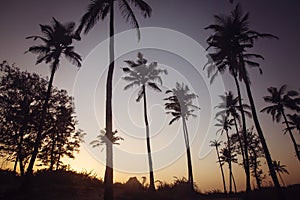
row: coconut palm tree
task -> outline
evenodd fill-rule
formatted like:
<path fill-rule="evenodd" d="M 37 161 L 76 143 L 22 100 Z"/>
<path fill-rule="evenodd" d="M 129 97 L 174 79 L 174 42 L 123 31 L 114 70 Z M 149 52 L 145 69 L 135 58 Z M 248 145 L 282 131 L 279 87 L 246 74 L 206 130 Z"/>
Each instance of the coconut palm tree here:
<path fill-rule="evenodd" d="M 215 140 L 211 141 L 210 140 L 210 145 L 211 147 L 215 147 L 215 148 L 217 155 L 218 160 L 221 172 L 222 178 L 223 183 L 224 193 L 227 193 L 225 180 L 223 168 L 223 165 L 220 158 L 219 149 L 220 144 L 221 146 L 221 141 Z"/>
<path fill-rule="evenodd" d="M 228 119 L 230 118 L 225 115 L 221 115 L 220 118 L 215 119 L 219 122 L 214 126 L 221 127 L 217 132 L 221 132 L 222 135 L 224 132 L 225 131 L 227 139 L 227 150 L 230 155 L 232 154 L 231 145 L 231 140 L 229 134 L 229 130 L 231 130 L 231 126 L 233 126 L 233 119 Z M 227 159 L 227 161 L 229 168 L 229 192 L 232 193 L 232 179 L 233 181 L 232 172 L 232 166 L 231 159 Z"/>
<path fill-rule="evenodd" d="M 166 91 L 166 94 L 171 94 L 171 96 L 163 99 L 168 102 L 165 103 L 165 109 L 167 110 L 167 114 L 171 114 L 173 117 L 169 123 L 169 125 L 178 120 L 181 118 L 183 127 L 183 131 L 186 148 L 187 157 L 188 175 L 188 181 L 191 187 L 191 190 L 194 191 L 194 181 L 193 176 L 192 163 L 189 138 L 187 125 L 187 121 L 190 116 L 195 117 L 197 116 L 193 113 L 196 111 L 200 109 L 200 108 L 194 105 L 193 104 L 193 100 L 197 98 L 197 95 L 193 93 L 190 93 L 188 86 L 183 83 L 179 84 L 181 83 L 176 82 L 176 84 L 175 88 Z"/>
<path fill-rule="evenodd" d="M 237 136 L 242 156 L 244 169 L 245 169 L 245 173 L 247 174 L 245 164 L 246 163 L 245 158 L 243 144 L 242 139 L 241 139 L 238 127 L 238 121 L 240 124 L 240 114 L 237 112 L 241 110 L 240 108 L 239 101 L 239 97 L 234 97 L 232 92 L 230 90 L 229 92 L 225 92 L 225 95 L 220 95 L 221 100 L 222 100 L 216 108 L 222 109 L 220 111 L 216 113 L 216 117 L 221 116 L 219 115 L 224 115 L 228 117 L 230 117 L 231 116 L 233 120 L 236 132 L 236 136 Z M 246 104 L 242 104 L 243 109 L 243 113 L 247 115 L 249 117 L 251 117 L 251 112 L 247 111 L 250 109 L 250 106 Z"/>
<path fill-rule="evenodd" d="M 281 175 L 282 174 L 289 174 L 288 170 L 286 169 L 286 165 L 282 165 L 281 166 L 280 161 L 278 161 L 274 160 L 273 163 L 274 168 L 275 170 L 278 174 L 284 187 L 286 186 L 284 181 Z"/>
<path fill-rule="evenodd" d="M 42 138 L 42 134 L 43 130 L 44 120 L 47 110 L 49 100 L 51 96 L 51 90 L 54 78 L 55 73 L 59 66 L 62 55 L 66 56 L 66 59 L 79 68 L 81 65 L 81 56 L 74 51 L 74 46 L 72 46 L 73 39 L 77 39 L 74 34 L 75 23 L 73 22 L 63 24 L 54 18 L 51 25 L 40 25 L 41 32 L 43 33 L 43 36 L 32 36 L 26 37 L 26 39 L 41 40 L 42 44 L 33 46 L 29 48 L 27 52 L 30 52 L 38 55 L 36 63 L 37 64 L 44 62 L 47 64 L 50 64 L 51 73 L 47 91 L 44 102 L 40 119 L 38 132 L 35 140 L 33 152 L 27 169 L 27 174 L 32 174 L 34 165 L 39 149 Z"/>
<path fill-rule="evenodd" d="M 135 86 L 141 87 L 140 88 L 136 101 L 139 102 L 143 97 L 144 103 L 144 118 L 146 129 L 146 135 L 147 149 L 149 165 L 150 183 L 149 187 L 150 191 L 155 191 L 154 181 L 153 166 L 151 152 L 150 137 L 150 133 L 148 119 L 147 109 L 146 86 L 147 86 L 156 91 L 161 92 L 161 89 L 159 88 L 157 83 L 162 84 L 162 80 L 160 76 L 162 74 L 167 74 L 167 71 L 158 68 L 158 62 L 153 62 L 147 65 L 147 61 L 139 51 L 138 56 L 137 62 L 129 60 L 123 61 L 128 64 L 128 67 L 124 67 L 123 70 L 126 75 L 122 78 L 126 81 L 131 82 L 123 88 L 126 90 Z"/>
<path fill-rule="evenodd" d="M 300 153 L 298 149 L 296 141 L 294 137 L 287 118 L 285 109 L 289 109 L 293 110 L 300 111 L 300 107 L 299 107 L 294 99 L 295 98 L 299 95 L 297 91 L 291 90 L 287 92 L 286 91 L 287 87 L 288 86 L 284 85 L 278 89 L 274 87 L 269 87 L 268 90 L 269 94 L 270 92 L 270 96 L 265 96 L 263 97 L 265 101 L 266 102 L 272 104 L 272 105 L 266 107 L 261 110 L 261 112 L 265 112 L 272 115 L 272 119 L 278 123 L 281 121 L 282 117 L 283 117 L 285 125 L 287 126 L 287 132 L 289 132 L 290 137 L 292 141 L 296 155 L 299 161 L 300 161 Z"/>
<path fill-rule="evenodd" d="M 229 193 L 232 193 L 232 181 L 234 184 L 235 192 L 237 191 L 236 186 L 236 185 L 233 175 L 232 167 L 232 163 L 237 162 L 236 156 L 238 155 L 232 153 L 232 151 L 228 149 L 228 147 L 224 147 L 226 148 L 221 149 L 221 154 L 220 159 L 223 165 L 226 162 L 228 164 L 229 172 L 229 178 L 231 187 Z M 228 144 L 226 145 L 228 146 Z"/>
<path fill-rule="evenodd" d="M 150 17 L 152 10 L 150 6 L 143 0 L 91 0 L 86 12 L 81 18 L 81 22 L 77 30 L 78 36 L 82 31 L 86 34 L 93 28 L 100 19 L 103 20 L 109 15 L 109 38 L 110 36 L 109 45 L 109 65 L 107 77 L 106 88 L 106 135 L 110 142 L 112 140 L 113 136 L 112 125 L 112 86 L 114 66 L 114 25 L 114 6 L 116 2 L 118 2 L 122 17 L 128 22 L 137 30 L 138 38 L 140 38 L 139 24 L 132 9 L 130 5 L 131 4 L 138 8 L 142 13 L 143 17 Z M 106 167 L 104 180 L 105 184 L 104 200 L 113 199 L 113 159 L 112 142 L 106 144 Z"/>
<path fill-rule="evenodd" d="M 253 47 L 256 40 L 262 38 L 278 38 L 270 34 L 265 34 L 259 33 L 249 28 L 249 13 L 244 14 L 238 3 L 237 5 L 230 15 L 215 15 L 216 23 L 209 26 L 205 29 L 211 29 L 215 32 L 206 40 L 209 45 L 209 48 L 214 48 L 215 52 L 209 54 L 210 59 L 205 67 L 208 67 L 208 73 L 211 77 L 212 81 L 219 72 L 223 73 L 227 69 L 234 78 L 236 84 L 239 100 L 239 104 L 242 105 L 241 100 L 241 95 L 238 80 L 238 78 L 244 82 L 251 109 L 252 117 L 258 134 L 262 144 L 272 179 L 280 194 L 282 197 L 282 194 L 278 180 L 272 164 L 272 160 L 264 135 L 259 122 L 250 85 L 251 84 L 249 76 L 245 66 L 259 67 L 259 63 L 249 60 L 252 58 L 264 58 L 260 55 L 251 53 L 247 53 L 247 49 Z M 250 191 L 250 178 L 249 163 L 245 163 L 247 173 L 246 180 L 246 190 Z M 246 138 L 246 126 L 244 113 L 241 106 L 241 110 L 243 125 L 243 137 Z M 248 145 L 246 139 L 244 148 L 245 150 L 245 157 L 248 156 Z M 261 73 L 261 69 L 259 68 Z"/>

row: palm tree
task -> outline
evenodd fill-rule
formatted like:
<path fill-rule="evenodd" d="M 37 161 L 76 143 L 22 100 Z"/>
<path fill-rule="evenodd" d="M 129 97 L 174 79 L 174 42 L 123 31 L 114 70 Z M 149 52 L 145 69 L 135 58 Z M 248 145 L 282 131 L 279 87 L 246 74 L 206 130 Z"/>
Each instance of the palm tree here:
<path fill-rule="evenodd" d="M 123 88 L 126 90 L 135 86 L 141 87 L 140 88 L 136 101 L 139 102 L 143 97 L 144 103 L 144 117 L 146 129 L 146 135 L 147 149 L 149 165 L 150 181 L 150 188 L 149 186 L 150 191 L 155 191 L 154 181 L 153 166 L 151 154 L 150 135 L 149 125 L 148 120 L 146 94 L 146 86 L 148 86 L 156 91 L 161 92 L 161 90 L 158 86 L 156 82 L 158 82 L 161 86 L 162 80 L 160 76 L 162 74 L 167 74 L 167 71 L 158 68 L 158 62 L 153 62 L 147 65 L 147 61 L 139 51 L 137 56 L 138 58 L 136 62 L 129 60 L 123 61 L 128 64 L 128 67 L 124 67 L 123 70 L 127 75 L 122 78 L 126 81 L 131 82 Z"/>
<path fill-rule="evenodd" d="M 254 45 L 254 41 L 261 38 L 278 38 L 270 34 L 264 34 L 254 31 L 249 28 L 249 13 L 244 14 L 238 3 L 229 16 L 223 15 L 215 15 L 216 24 L 210 25 L 205 29 L 212 29 L 215 33 L 208 38 L 207 42 L 210 46 L 208 48 L 212 47 L 215 49 L 215 53 L 210 53 L 209 55 L 212 59 L 207 63 L 209 75 L 212 75 L 212 81 L 219 72 L 223 73 L 228 68 L 229 71 L 234 78 L 237 87 L 238 97 L 241 98 L 241 95 L 238 82 L 238 78 L 244 82 L 251 109 L 252 117 L 263 147 L 271 177 L 281 196 L 282 194 L 278 180 L 272 164 L 272 160 L 264 135 L 259 122 L 250 85 L 250 79 L 246 69 L 246 65 L 254 67 L 259 67 L 258 63 L 248 60 L 252 58 L 264 58 L 260 55 L 251 53 L 246 53 L 248 48 L 252 48 Z M 247 171 L 246 182 L 246 190 L 250 191 L 250 178 L 249 163 L 244 163 Z M 243 127 L 243 135 L 245 139 L 247 134 L 246 135 L 245 117 L 241 108 Z M 247 140 L 245 140 L 245 156 L 248 156 L 248 147 Z M 239 100 L 240 105 L 242 105 L 240 98 Z M 215 74 L 211 74 L 215 71 Z"/>
<path fill-rule="evenodd" d="M 63 54 L 67 60 L 78 67 L 82 66 L 81 65 L 81 56 L 74 51 L 74 46 L 72 46 L 73 39 L 77 39 L 74 34 L 75 23 L 73 22 L 63 24 L 59 22 L 54 18 L 51 25 L 40 25 L 40 29 L 44 36 L 30 36 L 25 39 L 41 40 L 43 44 L 30 47 L 27 52 L 30 52 L 38 55 L 36 63 L 37 64 L 44 62 L 47 64 L 50 64 L 51 73 L 47 91 L 40 118 L 38 132 L 35 140 L 33 152 L 27 169 L 27 174 L 32 174 L 34 165 L 38 152 L 42 138 L 44 120 L 47 110 L 49 100 L 51 96 L 51 90 L 55 73 L 58 69 L 61 57 Z"/>
<path fill-rule="evenodd" d="M 284 187 L 286 186 L 284 181 L 281 175 L 282 174 L 287 173 L 285 174 L 289 174 L 288 170 L 286 169 L 286 165 L 282 165 L 281 166 L 280 161 L 278 161 L 274 160 L 273 163 L 274 168 L 275 170 L 278 174 L 281 180 Z"/>
<path fill-rule="evenodd" d="M 221 154 L 220 159 L 223 165 L 224 162 L 228 163 L 229 173 L 230 185 L 230 189 L 229 193 L 232 193 L 232 182 L 233 180 L 235 191 L 235 192 L 237 191 L 235 182 L 232 169 L 232 164 L 233 162 L 237 162 L 236 155 L 237 154 L 233 154 L 228 148 L 227 146 L 227 148 L 223 148 L 221 151 Z"/>
<path fill-rule="evenodd" d="M 178 120 L 181 118 L 182 119 L 183 131 L 186 148 L 187 155 L 188 177 L 188 182 L 191 186 L 191 190 L 194 191 L 194 184 L 193 177 L 192 162 L 190 148 L 189 136 L 188 133 L 187 122 L 186 122 L 190 116 L 195 117 L 197 116 L 193 113 L 196 111 L 200 109 L 200 108 L 194 105 L 193 104 L 193 100 L 197 98 L 197 94 L 191 93 L 190 94 L 188 86 L 183 83 L 181 84 L 177 82 L 176 81 L 176 86 L 172 90 L 168 90 L 167 89 L 166 94 L 170 94 L 171 92 L 171 96 L 163 99 L 168 102 L 165 103 L 165 109 L 167 110 L 167 114 L 171 114 L 173 117 L 169 123 L 169 125 Z"/>
<path fill-rule="evenodd" d="M 221 141 L 215 140 L 211 141 L 210 140 L 210 145 L 211 147 L 215 147 L 217 155 L 218 160 L 220 167 L 222 178 L 224 191 L 225 195 L 227 193 L 225 180 L 223 168 L 223 165 L 220 158 L 219 151 L 219 146 L 221 145 Z"/>
<path fill-rule="evenodd" d="M 300 111 L 300 108 L 294 100 L 293 97 L 295 97 L 299 95 L 297 91 L 289 90 L 291 91 L 285 92 L 288 86 L 284 85 L 278 89 L 274 87 L 269 87 L 268 90 L 269 94 L 270 92 L 270 96 L 267 96 L 263 97 L 265 101 L 266 102 L 272 104 L 272 105 L 266 107 L 261 110 L 261 112 L 267 112 L 267 113 L 272 115 L 273 121 L 280 122 L 282 118 L 282 116 L 287 127 L 287 129 L 286 129 L 289 133 L 291 139 L 298 159 L 300 162 L 300 153 L 298 149 L 296 141 L 293 135 L 292 131 L 288 122 L 287 117 L 285 113 L 285 109 L 288 108 L 293 110 Z"/>
<path fill-rule="evenodd" d="M 246 175 L 247 174 L 245 164 L 246 163 L 245 158 L 243 144 L 242 140 L 239 133 L 240 132 L 238 128 L 238 122 L 240 122 L 240 116 L 238 112 L 236 111 L 241 110 L 239 103 L 239 97 L 234 97 L 233 93 L 230 90 L 229 92 L 225 92 L 225 95 L 220 95 L 221 100 L 222 100 L 217 107 L 218 108 L 222 110 L 217 113 L 216 112 L 216 117 L 220 116 L 221 115 L 226 115 L 227 117 L 231 116 L 233 120 L 236 131 L 236 135 L 238 139 L 239 144 L 241 151 L 243 161 L 243 165 L 245 170 Z M 250 106 L 246 104 L 242 104 L 243 112 L 249 117 L 251 117 L 251 113 L 248 111 L 250 108 Z"/>
<path fill-rule="evenodd" d="M 141 10 L 144 17 L 150 17 L 152 10 L 150 6 L 143 0 L 95 0 L 91 0 L 86 13 L 82 16 L 80 25 L 77 30 L 78 35 L 82 32 L 83 28 L 85 35 L 95 26 L 99 19 L 104 20 L 109 12 L 109 35 L 110 39 L 109 44 L 109 65 L 107 77 L 106 88 L 106 135 L 110 142 L 112 141 L 113 136 L 112 125 L 112 86 L 114 66 L 114 6 L 116 1 L 119 3 L 119 8 L 124 19 L 131 24 L 133 28 L 137 29 L 138 38 L 140 38 L 139 24 L 130 5 L 131 3 L 140 10 Z M 104 180 L 105 184 L 105 189 L 104 200 L 113 199 L 113 159 L 112 142 L 106 143 L 106 167 Z"/>
<path fill-rule="evenodd" d="M 232 124 L 233 126 L 233 120 L 231 119 L 229 119 L 229 117 L 225 115 L 221 115 L 221 117 L 216 119 L 219 122 L 214 126 L 221 127 L 216 133 L 221 132 L 222 135 L 224 131 L 225 131 L 227 139 L 227 150 L 230 155 L 232 154 L 231 145 L 231 143 L 229 133 L 229 129 L 230 131 Z M 228 164 L 229 168 L 229 175 L 230 173 L 229 180 L 229 192 L 232 193 L 232 179 L 233 181 L 232 172 L 232 166 L 231 159 L 227 159 Z"/>

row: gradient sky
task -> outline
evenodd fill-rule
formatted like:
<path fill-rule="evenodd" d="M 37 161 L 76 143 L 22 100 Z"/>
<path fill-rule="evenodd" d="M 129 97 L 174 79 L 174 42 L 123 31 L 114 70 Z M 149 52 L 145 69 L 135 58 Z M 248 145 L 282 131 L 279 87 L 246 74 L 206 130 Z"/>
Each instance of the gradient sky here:
<path fill-rule="evenodd" d="M 300 89 L 299 82 L 300 7 L 300 2 L 296 0 L 282 1 L 275 2 L 270 0 L 240 0 L 243 9 L 250 12 L 250 20 L 252 29 L 266 33 L 272 33 L 281 39 L 259 41 L 251 51 L 264 55 L 265 60 L 260 62 L 264 73 L 260 76 L 256 70 L 250 71 L 253 94 L 256 101 L 257 110 L 261 110 L 266 105 L 261 97 L 267 94 L 266 89 L 270 86 L 279 87 L 283 84 L 288 84 L 290 89 Z M 87 133 L 86 142 L 74 161 L 66 161 L 71 163 L 73 169 L 90 171 L 94 170 L 101 178 L 105 172 L 101 162 L 106 154 L 98 149 L 92 149 L 89 144 L 103 127 L 104 123 L 104 95 L 103 91 L 106 77 L 105 68 L 105 62 L 106 50 L 103 55 L 97 54 L 102 51 L 103 43 L 107 38 L 107 20 L 98 23 L 92 31 L 79 42 L 75 43 L 77 52 L 81 54 L 84 59 L 82 69 L 78 70 L 63 60 L 55 76 L 54 85 L 68 90 L 70 94 L 75 96 L 76 110 L 80 127 Z M 169 71 L 169 75 L 163 78 L 164 83 L 163 90 L 173 87 L 176 81 L 184 81 L 199 97 L 196 103 L 201 109 L 196 119 L 189 120 L 189 129 L 192 142 L 192 153 L 195 181 L 201 191 L 206 191 L 216 188 L 221 189 L 221 176 L 217 165 L 215 152 L 208 149 L 207 138 L 217 138 L 214 130 L 209 128 L 213 114 L 214 101 L 219 102 L 211 93 L 214 86 L 207 85 L 207 79 L 201 71 L 204 63 L 203 52 L 199 52 L 199 66 L 194 66 L 188 57 L 197 57 L 197 52 L 187 49 L 183 54 L 189 56 L 176 55 L 177 49 L 171 52 L 150 48 L 141 50 L 149 60 L 159 62 L 161 67 L 165 68 Z M 74 21 L 78 23 L 86 8 L 88 1 L 82 0 L 56 0 L 48 1 L 42 0 L 36 1 L 1 0 L 0 15 L 1 36 L 0 41 L 0 61 L 5 60 L 25 70 L 36 72 L 45 76 L 49 75 L 49 68 L 45 64 L 35 65 L 36 56 L 23 53 L 35 43 L 24 38 L 30 35 L 40 34 L 38 24 L 49 24 L 52 16 L 63 22 Z M 124 66 L 123 59 L 135 59 L 137 51 L 130 51 L 117 58 L 114 80 L 115 85 L 114 98 L 115 127 L 126 140 L 116 147 L 115 160 L 116 170 L 115 181 L 125 181 L 131 176 L 147 176 L 147 163 L 142 113 L 142 105 L 135 102 L 136 90 L 122 91 L 125 83 L 119 78 L 123 75 L 120 67 Z M 205 41 L 211 32 L 203 29 L 213 22 L 213 14 L 227 13 L 235 7 L 227 1 L 213 0 L 208 1 L 200 0 L 147 0 L 153 10 L 152 17 L 148 19 L 142 19 L 137 11 L 136 15 L 139 21 L 140 27 L 155 27 L 168 29 L 176 35 L 172 30 L 183 34 L 184 39 L 195 41 L 200 46 L 207 47 Z M 172 182 L 174 176 L 180 177 L 187 176 L 186 160 L 180 122 L 168 127 L 169 117 L 165 116 L 162 104 L 163 93 L 159 94 L 149 91 L 149 116 L 151 124 L 153 157 L 156 179 Z M 272 122 L 271 117 L 263 113 L 259 113 L 262 127 L 273 159 L 279 160 L 286 165 L 291 175 L 283 175 L 287 184 L 300 183 L 299 163 L 295 157 L 293 148 L 289 137 L 280 131 L 285 127 Z M 121 19 L 120 14 L 116 11 L 116 34 L 129 30 L 130 26 Z M 234 171 L 239 189 L 244 189 L 244 175 L 241 166 L 236 166 Z M 226 90 L 235 89 L 232 78 L 225 75 L 223 79 Z M 159 35 L 153 38 L 153 43 L 168 43 Z M 171 38 L 169 42 L 175 46 L 181 42 Z M 144 33 L 142 39 L 151 39 L 151 34 Z M 141 155 L 136 157 L 124 156 L 121 151 L 134 155 Z M 86 98 L 85 93 L 90 91 L 91 98 Z M 297 140 L 300 141 L 299 134 L 295 134 Z M 133 31 L 132 38 L 137 35 Z M 267 179 L 264 184 L 269 184 Z M 267 173 L 265 166 L 263 171 Z M 183 45 L 182 49 L 188 48 Z M 95 74 L 95 78 L 90 77 Z"/>

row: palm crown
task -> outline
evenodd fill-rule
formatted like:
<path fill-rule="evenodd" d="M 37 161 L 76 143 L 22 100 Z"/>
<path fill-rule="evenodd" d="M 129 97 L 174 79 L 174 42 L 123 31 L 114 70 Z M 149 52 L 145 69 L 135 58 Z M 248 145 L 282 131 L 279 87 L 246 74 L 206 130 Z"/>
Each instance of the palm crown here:
<path fill-rule="evenodd" d="M 189 93 L 189 89 L 188 86 L 183 83 L 181 84 L 177 82 L 176 83 L 176 87 L 171 90 L 167 90 L 166 93 L 172 93 L 173 95 L 163 99 L 170 102 L 165 103 L 165 106 L 166 110 L 170 110 L 166 114 L 171 114 L 174 118 L 171 120 L 169 124 L 171 124 L 182 117 L 186 119 L 191 116 L 196 117 L 194 113 L 195 111 L 201 109 L 193 104 L 193 100 L 197 98 L 197 95 L 193 93 Z"/>
<path fill-rule="evenodd" d="M 276 123 L 280 121 L 284 112 L 284 109 L 287 108 L 297 111 L 300 111 L 300 108 L 298 104 L 300 102 L 300 98 L 297 98 L 298 94 L 299 95 L 297 91 L 291 90 L 287 92 L 286 93 L 287 86 L 283 84 L 278 91 L 278 89 L 274 87 L 269 87 L 268 90 L 269 94 L 270 92 L 270 96 L 265 96 L 264 99 L 266 102 L 272 104 L 272 105 L 266 107 L 261 110 L 261 112 L 267 112 L 267 113 L 272 115 L 273 121 L 276 120 Z"/>
<path fill-rule="evenodd" d="M 126 90 L 135 86 L 148 86 L 153 89 L 157 91 L 161 91 L 162 90 L 158 87 L 157 83 L 162 84 L 162 80 L 160 76 L 162 74 L 167 74 L 167 70 L 160 69 L 158 68 L 158 64 L 157 62 L 153 62 L 147 65 L 147 61 L 140 52 L 139 52 L 137 56 L 139 58 L 135 61 L 129 60 L 123 61 L 128 64 L 128 67 L 124 67 L 123 70 L 126 74 L 127 75 L 122 78 L 126 81 L 131 82 L 123 88 Z M 143 96 L 144 92 L 143 87 L 142 87 L 139 92 L 137 99 L 137 101 L 140 101 Z"/>
<path fill-rule="evenodd" d="M 76 32 L 77 32 L 78 36 L 80 32 L 84 29 L 85 34 L 89 32 L 95 25 L 99 20 L 100 19 L 105 19 L 110 11 L 111 7 L 113 6 L 113 2 L 116 1 L 119 3 L 119 7 L 122 17 L 129 23 L 137 30 L 138 37 L 140 40 L 140 34 L 139 25 L 137 20 L 131 7 L 130 8 L 130 4 L 132 4 L 140 10 L 141 10 L 143 17 L 150 17 L 151 15 L 152 10 L 150 6 L 145 2 L 142 0 L 92 0 L 88 7 L 87 11 L 83 16 L 81 19 L 81 23 Z"/>
<path fill-rule="evenodd" d="M 44 36 L 32 36 L 26 37 L 26 39 L 41 40 L 44 44 L 39 45 L 35 45 L 29 48 L 29 52 L 39 55 L 36 62 L 36 64 L 42 63 L 40 62 L 51 63 L 52 61 L 52 67 L 55 72 L 58 67 L 59 61 L 61 55 L 63 54 L 70 62 L 78 67 L 82 66 L 80 62 L 82 57 L 74 51 L 74 46 L 72 46 L 72 40 L 77 39 L 73 33 L 74 31 L 75 24 L 76 23 L 72 22 L 64 24 L 58 22 L 54 17 L 51 25 L 40 25 L 40 28 Z"/>

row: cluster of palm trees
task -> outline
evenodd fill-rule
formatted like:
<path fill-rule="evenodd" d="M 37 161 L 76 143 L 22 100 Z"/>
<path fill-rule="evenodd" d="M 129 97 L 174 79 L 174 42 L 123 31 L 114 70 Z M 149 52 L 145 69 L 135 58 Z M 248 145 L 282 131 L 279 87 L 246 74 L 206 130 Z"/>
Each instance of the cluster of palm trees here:
<path fill-rule="evenodd" d="M 150 136 L 150 129 L 148 121 L 147 107 L 146 90 L 146 86 L 156 91 L 160 92 L 162 91 L 158 85 L 158 84 L 162 85 L 162 80 L 160 76 L 162 74 L 167 74 L 167 70 L 158 68 L 158 62 L 152 62 L 147 65 L 147 59 L 139 52 L 137 56 L 139 58 L 135 61 L 131 60 L 125 60 L 128 66 L 123 68 L 123 71 L 126 75 L 122 78 L 130 83 L 123 88 L 126 90 L 135 86 L 140 87 L 136 101 L 139 102 L 142 98 L 144 101 L 144 118 L 146 130 L 146 142 L 149 166 L 150 187 L 149 187 L 150 191 L 155 191 L 153 165 L 151 153 Z M 167 114 L 171 114 L 173 117 L 169 123 L 169 125 L 181 118 L 182 120 L 184 140 L 185 142 L 187 155 L 188 177 L 188 182 L 190 186 L 192 191 L 194 191 L 194 186 L 191 154 L 190 149 L 190 144 L 189 140 L 187 124 L 186 122 L 190 116 L 197 116 L 193 113 L 200 108 L 196 107 L 198 106 L 193 105 L 193 100 L 198 97 L 194 93 L 190 93 L 188 86 L 183 83 L 176 82 L 175 88 L 166 91 L 166 94 L 172 94 L 164 99 L 166 101 L 165 106 L 166 111 L 167 109 Z"/>
<path fill-rule="evenodd" d="M 213 49 L 208 54 L 210 58 L 205 66 L 212 83 L 216 75 L 228 71 L 232 76 L 236 86 L 237 95 L 235 99 L 230 91 L 221 97 L 224 102 L 217 107 L 224 110 L 217 115 L 222 131 L 226 131 L 227 138 L 226 149 L 222 151 L 224 156 L 231 156 L 231 142 L 228 132 L 230 128 L 234 126 L 239 147 L 243 160 L 243 164 L 246 176 L 246 191 L 251 190 L 250 183 L 250 167 L 249 156 L 251 156 L 246 123 L 246 116 L 251 114 L 264 155 L 266 159 L 273 182 L 276 187 L 280 188 L 272 160 L 258 117 L 251 89 L 251 83 L 247 67 L 256 67 L 261 71 L 258 63 L 250 59 L 254 58 L 263 59 L 261 55 L 247 52 L 253 47 L 256 40 L 264 38 L 278 38 L 270 34 L 257 33 L 249 28 L 249 13 L 244 14 L 241 8 L 238 4 L 229 15 L 215 15 L 215 23 L 204 29 L 213 31 L 212 35 L 207 39 L 208 50 Z M 143 18 L 151 17 L 152 8 L 143 0 L 91 0 L 85 13 L 80 20 L 80 24 L 75 31 L 75 23 L 63 24 L 54 19 L 51 25 L 39 25 L 44 36 L 32 36 L 27 39 L 40 40 L 43 44 L 31 47 L 28 51 L 37 54 L 37 64 L 43 62 L 50 64 L 51 72 L 47 94 L 45 99 L 38 132 L 35 143 L 34 152 L 29 164 L 28 173 L 32 173 L 33 166 L 40 147 L 42 129 L 53 82 L 55 73 L 60 63 L 61 56 L 64 55 L 70 62 L 78 67 L 81 67 L 81 56 L 75 52 L 72 44 L 74 40 L 81 40 L 81 33 L 87 34 L 99 21 L 109 17 L 109 62 L 106 87 L 106 113 L 105 117 L 106 155 L 106 167 L 104 179 L 105 185 L 104 199 L 113 199 L 113 147 L 114 139 L 112 107 L 112 85 L 115 62 L 114 49 L 114 27 L 115 7 L 117 3 L 122 16 L 137 32 L 138 40 L 140 37 L 139 24 L 131 6 L 135 7 L 141 11 Z M 125 61 L 129 66 L 122 69 L 126 75 L 124 79 L 130 82 L 124 89 L 139 85 L 140 89 L 137 100 L 144 99 L 144 112 L 150 176 L 150 189 L 155 190 L 150 143 L 150 131 L 147 117 L 146 94 L 146 86 L 158 91 L 162 91 L 157 84 L 162 82 L 159 75 L 165 73 L 165 70 L 158 69 L 156 61 L 147 65 L 147 61 L 142 54 L 138 54 L 138 61 Z M 183 126 L 183 130 L 187 153 L 189 182 L 193 185 L 193 179 L 188 131 L 186 121 L 198 108 L 192 104 L 192 100 L 196 98 L 195 94 L 189 93 L 189 88 L 183 84 L 176 83 L 176 87 L 166 93 L 172 95 L 166 98 L 165 107 L 173 117 L 170 124 L 181 118 Z M 289 104 L 280 102 L 267 97 L 264 100 L 274 103 L 275 107 L 263 109 L 277 118 L 284 117 L 284 122 L 296 148 L 298 146 L 294 141 L 291 131 L 294 129 L 299 130 L 299 114 L 285 116 L 284 107 L 296 109 Z M 250 106 L 243 103 L 241 92 L 241 84 L 245 85 Z M 223 158 L 231 166 L 235 158 Z M 296 92 L 287 92 L 286 97 L 294 97 Z M 213 145 L 218 149 L 220 143 L 215 141 Z M 297 106 L 300 101 L 293 99 Z M 277 92 L 274 88 L 268 91 Z M 233 176 L 230 172 L 230 183 Z M 299 159 L 299 150 L 296 154 Z M 218 161 L 222 167 L 221 160 Z"/>
<path fill-rule="evenodd" d="M 234 79 L 237 93 L 237 97 L 233 98 L 231 91 L 221 97 L 223 101 L 218 107 L 224 110 L 217 113 L 218 121 L 222 131 L 227 133 L 227 140 L 225 152 L 228 156 L 227 161 L 230 169 L 234 160 L 231 147 L 231 141 L 228 132 L 231 127 L 235 127 L 240 150 L 243 160 L 243 165 L 246 176 L 246 191 L 251 190 L 250 183 L 250 167 L 251 165 L 249 157 L 256 155 L 251 155 L 251 140 L 247 139 L 248 137 L 246 122 L 246 115 L 252 117 L 259 141 L 263 151 L 263 155 L 266 159 L 271 177 L 275 186 L 278 190 L 280 196 L 282 194 L 272 159 L 258 117 L 251 89 L 251 83 L 247 67 L 253 67 L 258 68 L 260 73 L 262 73 L 260 66 L 254 59 L 264 59 L 261 55 L 248 52 L 253 47 L 257 39 L 266 38 L 278 38 L 270 34 L 264 34 L 254 31 L 249 28 L 249 13 L 244 14 L 239 3 L 229 15 L 215 15 L 215 24 L 209 25 L 206 29 L 214 31 L 207 40 L 208 48 L 213 50 L 209 53 L 211 59 L 206 63 L 205 67 L 212 82 L 219 73 L 224 74 L 227 70 Z M 291 132 L 292 129 L 297 129 L 297 123 L 299 127 L 299 113 L 299 101 L 298 92 L 292 90 L 284 93 L 286 86 L 283 86 L 279 91 L 272 87 L 267 90 L 272 94 L 268 97 L 264 97 L 265 101 L 274 104 L 261 110 L 269 113 L 279 122 L 282 116 L 287 127 L 284 132 L 289 132 L 291 138 L 298 158 L 299 153 L 298 146 Z M 244 83 L 250 106 L 243 104 L 243 99 L 241 95 L 241 83 Z M 290 122 L 285 114 L 285 108 L 292 109 L 298 113 L 292 115 L 288 115 Z M 216 141 L 212 141 L 211 145 L 216 147 L 217 152 L 221 142 Z M 240 121 L 240 128 L 238 128 L 237 121 Z M 220 158 L 219 160 L 220 166 L 222 166 Z M 224 191 L 226 191 L 225 183 L 224 185 Z M 230 177 L 232 176 L 232 172 L 230 172 Z M 230 188 L 231 186 L 231 177 L 230 179 Z"/>

